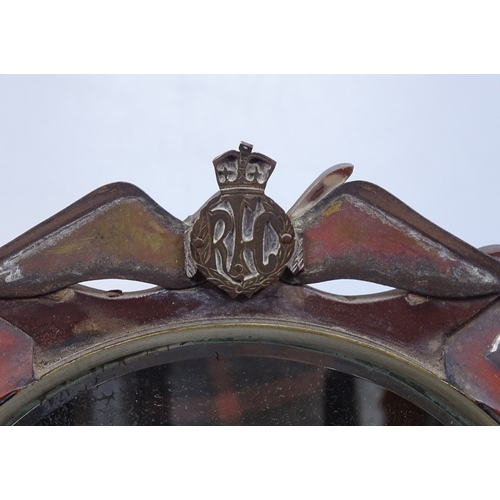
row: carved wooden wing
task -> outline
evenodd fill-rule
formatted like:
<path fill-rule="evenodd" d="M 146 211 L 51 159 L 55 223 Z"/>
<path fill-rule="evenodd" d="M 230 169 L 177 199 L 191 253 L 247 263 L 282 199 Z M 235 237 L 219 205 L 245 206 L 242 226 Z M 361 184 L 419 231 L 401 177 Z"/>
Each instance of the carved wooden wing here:
<path fill-rule="evenodd" d="M 187 226 L 162 208 L 136 186 L 126 183 L 114 183 L 96 190 L 14 240 L 0 249 L 0 297 L 18 297 L 40 295 L 77 283 L 94 279 L 117 278 L 143 281 L 169 288 L 179 289 L 195 285 L 198 280 L 188 278 L 184 271 L 183 235 Z"/>
<path fill-rule="evenodd" d="M 302 234 L 304 270 L 295 276 L 289 274 L 284 277 L 286 281 L 296 284 L 306 284 L 338 279 L 355 279 L 373 282 L 429 296 L 458 297 L 476 296 L 500 292 L 500 262 L 459 239 L 426 219 L 383 189 L 368 182 L 358 181 L 341 184 L 352 171 L 352 166 L 340 165 L 329 170 L 315 181 L 289 213 L 296 230 Z"/>

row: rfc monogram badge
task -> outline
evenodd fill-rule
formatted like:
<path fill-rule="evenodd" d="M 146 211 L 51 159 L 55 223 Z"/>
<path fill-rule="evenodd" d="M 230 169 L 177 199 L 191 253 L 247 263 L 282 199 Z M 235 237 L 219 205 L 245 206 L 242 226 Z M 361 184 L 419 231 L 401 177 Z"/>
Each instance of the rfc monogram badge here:
<path fill-rule="evenodd" d="M 259 153 L 252 153 L 252 145 L 241 142 L 239 152 L 232 150 L 213 160 L 220 192 L 210 199 L 193 218 L 192 225 L 185 235 L 186 263 L 186 273 L 192 278 L 198 269 L 206 278 L 233 297 L 243 294 L 249 297 L 260 289 L 267 286 L 281 276 L 287 265 L 291 268 L 296 244 L 295 232 L 289 217 L 275 202 L 264 194 L 267 182 L 277 162 Z"/>

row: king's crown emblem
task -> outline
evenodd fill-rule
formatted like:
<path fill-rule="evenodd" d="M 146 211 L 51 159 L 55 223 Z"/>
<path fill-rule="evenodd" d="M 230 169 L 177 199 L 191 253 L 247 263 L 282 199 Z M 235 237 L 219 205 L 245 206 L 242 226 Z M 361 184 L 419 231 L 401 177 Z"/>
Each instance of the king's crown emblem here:
<path fill-rule="evenodd" d="M 226 152 L 213 160 L 214 165 L 219 186 L 222 191 L 237 189 L 254 190 L 264 191 L 268 180 L 275 167 L 276 162 L 270 158 L 260 153 L 252 153 L 253 145 L 241 141 L 239 148 L 239 152 L 234 150 Z"/>

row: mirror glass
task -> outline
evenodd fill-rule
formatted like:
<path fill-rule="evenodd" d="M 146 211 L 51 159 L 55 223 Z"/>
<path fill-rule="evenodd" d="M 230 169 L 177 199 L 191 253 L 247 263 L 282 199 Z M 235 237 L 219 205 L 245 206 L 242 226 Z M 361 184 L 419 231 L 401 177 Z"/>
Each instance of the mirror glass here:
<path fill-rule="evenodd" d="M 146 355 L 132 363 L 121 363 L 119 368 L 101 369 L 65 387 L 21 420 L 18 424 L 51 425 L 441 425 L 437 420 L 419 407 L 385 388 L 350 374 L 318 364 L 287 359 L 273 353 L 273 357 L 238 355 L 227 355 L 212 350 L 209 355 L 183 359 L 176 359 L 145 367 Z"/>

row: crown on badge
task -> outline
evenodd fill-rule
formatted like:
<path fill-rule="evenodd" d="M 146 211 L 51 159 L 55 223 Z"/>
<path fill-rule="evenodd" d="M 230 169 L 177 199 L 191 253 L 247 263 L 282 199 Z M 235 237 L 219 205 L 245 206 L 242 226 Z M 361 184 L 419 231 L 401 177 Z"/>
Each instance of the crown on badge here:
<path fill-rule="evenodd" d="M 215 168 L 217 180 L 221 191 L 227 190 L 240 189 L 265 190 L 267 182 L 275 167 L 276 162 L 270 158 L 260 153 L 252 153 L 253 145 L 241 141 L 239 148 L 239 152 L 234 150 L 229 151 L 215 158 L 213 162 Z"/>

